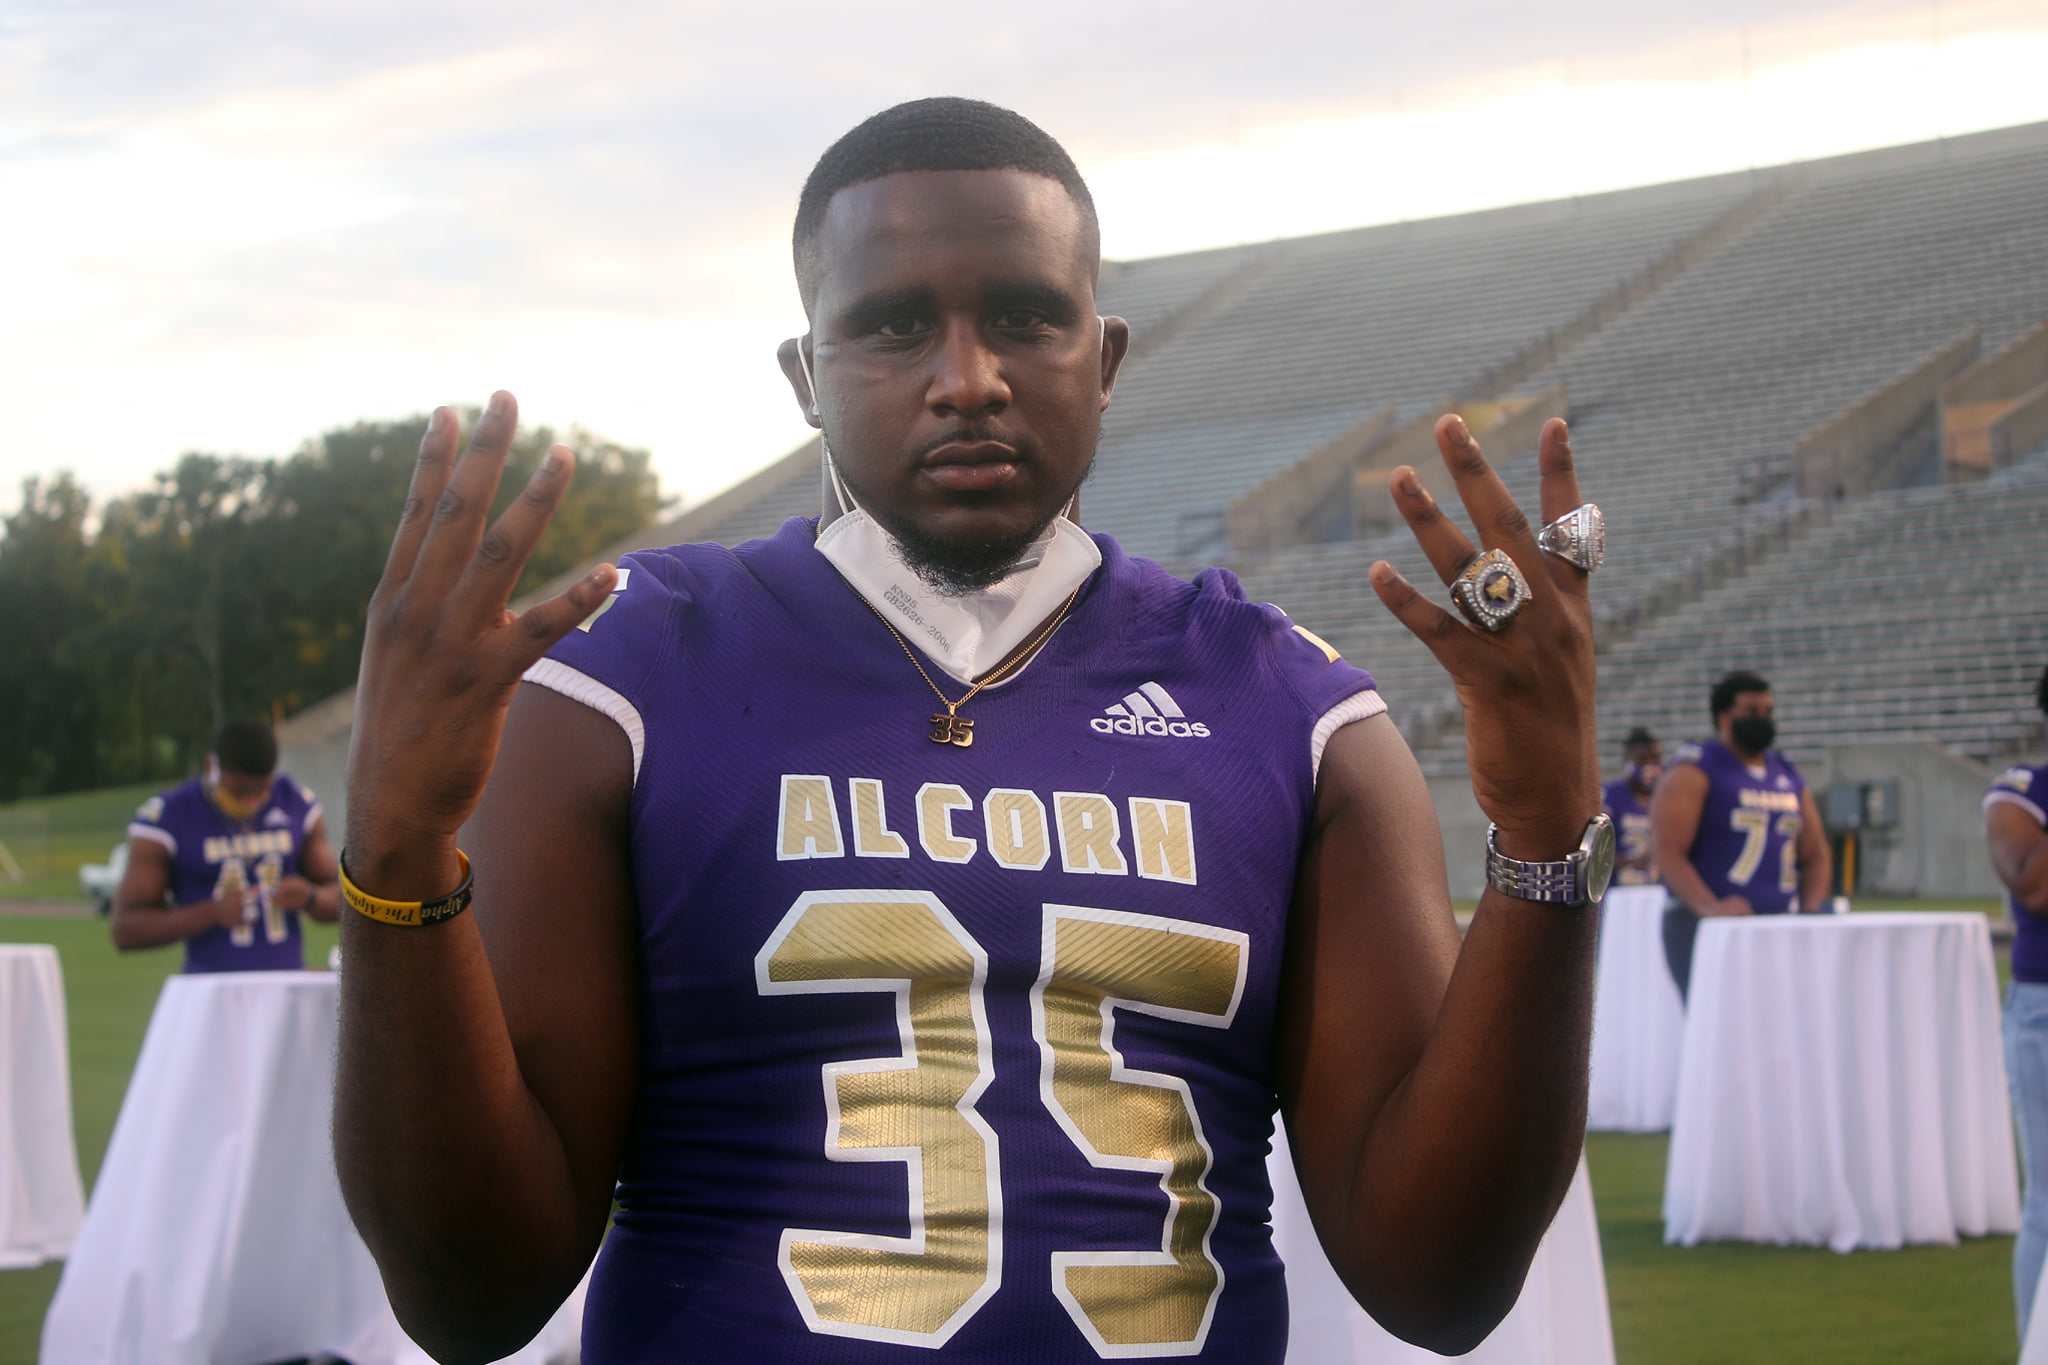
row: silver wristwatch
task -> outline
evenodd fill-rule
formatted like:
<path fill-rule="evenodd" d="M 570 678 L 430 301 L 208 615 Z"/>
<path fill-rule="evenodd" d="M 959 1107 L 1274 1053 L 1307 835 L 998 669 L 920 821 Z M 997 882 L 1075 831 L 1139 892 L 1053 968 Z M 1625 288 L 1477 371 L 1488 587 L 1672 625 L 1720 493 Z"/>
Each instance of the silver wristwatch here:
<path fill-rule="evenodd" d="M 1497 826 L 1489 825 L 1487 840 L 1487 881 L 1494 890 L 1517 899 L 1568 906 L 1583 906 L 1602 898 L 1612 875 L 1616 849 L 1614 824 L 1604 811 L 1588 823 L 1579 848 L 1562 861 L 1519 861 L 1500 853 L 1496 841 Z"/>

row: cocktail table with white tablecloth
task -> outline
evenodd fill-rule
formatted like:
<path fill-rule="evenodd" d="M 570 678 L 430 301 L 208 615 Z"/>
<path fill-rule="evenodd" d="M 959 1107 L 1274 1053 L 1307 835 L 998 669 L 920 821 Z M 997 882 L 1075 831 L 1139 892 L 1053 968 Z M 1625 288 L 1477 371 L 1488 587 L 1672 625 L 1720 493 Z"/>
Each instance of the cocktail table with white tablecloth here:
<path fill-rule="evenodd" d="M 84 1198 L 76 1154 L 71 1107 L 66 1010 L 60 961 L 51 945 L 0 945 L 0 1269 L 24 1269 L 68 1253 L 80 1227 Z"/>
<path fill-rule="evenodd" d="M 41 1365 L 246 1365 L 329 1352 L 358 1365 L 411 1365 L 426 1358 L 398 1329 L 373 1262 L 342 1207 L 329 1139 L 338 981 L 329 973 L 285 972 L 173 976 L 158 1001 L 77 1241 L 44 1324 Z M 536 1365 L 575 1340 L 580 1325 L 580 1295 L 514 1361 Z"/>
<path fill-rule="evenodd" d="M 2002 1058 L 1996 981 L 1986 920 L 1979 914 L 1904 912 L 1705 920 L 1696 943 L 1664 1203 L 1665 1241 L 1689 1245 L 1713 1239 L 1880 1249 L 2017 1230 L 2019 1210 L 2017 1170 Z"/>
<path fill-rule="evenodd" d="M 1662 887 L 1612 887 L 1602 904 L 1591 1059 L 1588 1125 L 1591 1130 L 1645 1132 L 1669 1129 L 1675 1101 L 1683 1006 L 1664 959 L 1662 928 L 1667 894 Z"/>
<path fill-rule="evenodd" d="M 1602 1257 L 1589 1176 L 1583 1157 L 1562 1206 L 1539 1250 L 1521 1296 L 1507 1317 L 1479 1347 L 1459 1359 L 1470 1365 L 1614 1365 L 1614 1352 Z M 1274 1190 L 1272 1221 L 1275 1245 L 1286 1267 L 1289 1307 L 1288 1365 L 1426 1365 L 1444 1358 L 1391 1336 L 1360 1309 L 1343 1287 L 1317 1242 L 1295 1175 L 1283 1131 L 1276 1131 L 1268 1168 Z"/>

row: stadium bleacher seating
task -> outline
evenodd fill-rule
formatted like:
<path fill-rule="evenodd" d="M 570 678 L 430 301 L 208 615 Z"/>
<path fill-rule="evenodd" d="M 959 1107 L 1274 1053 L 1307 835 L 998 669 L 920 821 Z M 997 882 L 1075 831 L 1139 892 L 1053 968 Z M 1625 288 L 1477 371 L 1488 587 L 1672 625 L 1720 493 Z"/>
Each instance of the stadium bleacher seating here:
<path fill-rule="evenodd" d="M 1599 580 L 1602 613 L 1618 623 L 1641 617 L 1641 636 L 1617 641 L 1602 657 L 1601 722 L 1608 748 L 1636 722 L 1684 736 L 1706 729 L 1704 698 L 1713 677 L 1731 667 L 1781 668 L 1788 744 L 1796 751 L 1851 737 L 1925 737 L 1993 758 L 2030 739 L 2029 681 L 2048 660 L 2048 615 L 1977 609 L 1993 576 L 2016 573 L 2015 592 L 2048 597 L 2048 481 L 2013 473 L 1984 487 L 1933 486 L 1841 504 L 1830 519 L 1791 496 L 1791 449 L 1801 435 L 1962 330 L 1979 327 L 1991 352 L 2048 317 L 2048 126 L 1815 162 L 1796 170 L 1796 188 L 1756 225 L 1531 381 L 1568 384 L 1582 484 L 1609 514 L 1609 561 Z M 1371 559 L 1389 557 L 1414 577 L 1427 572 L 1410 546 L 1394 536 L 1381 543 L 1299 547 L 1245 569 L 1248 590 L 1289 610 L 1381 676 L 1392 707 L 1432 772 L 1462 766 L 1455 704 L 1433 664 L 1384 614 L 1363 583 Z M 1849 544 L 1865 555 L 1866 593 L 1919 602 L 1918 609 L 1833 614 L 1790 585 L 1819 580 Z M 1534 461 L 1524 452 L 1508 464 L 1509 484 L 1533 506 Z M 1789 535 L 1789 544 L 1755 569 L 1714 585 L 1732 566 Z M 1827 625 L 1810 673 L 1788 643 Z M 1696 604 L 1663 606 L 1699 590 Z M 1915 555 L 1915 572 L 1890 564 Z M 1926 705 L 1906 704 L 1916 686 Z"/>
<path fill-rule="evenodd" d="M 1858 738 L 1925 738 L 1992 759 L 2033 742 L 2028 683 L 2048 656 L 2048 456 L 2020 461 L 1984 482 L 1894 489 L 1827 505 L 1798 497 L 1791 462 L 1798 439 L 1956 336 L 1976 328 L 1988 355 L 2048 318 L 2048 123 L 1781 167 L 1573 199 L 1105 266 L 1100 307 L 1132 321 L 1134 343 L 1082 502 L 1083 521 L 1181 572 L 1229 562 L 1255 599 L 1275 602 L 1373 672 L 1428 771 L 1457 772 L 1463 763 L 1458 707 L 1443 673 L 1370 594 L 1366 567 L 1388 557 L 1418 582 L 1433 581 L 1406 533 L 1251 551 L 1228 544 L 1224 512 L 1237 500 L 1387 404 L 1400 424 L 1473 400 L 1565 387 L 1583 485 L 1609 514 L 1609 561 L 1599 578 L 1602 744 L 1643 722 L 1674 738 L 1705 730 L 1705 690 L 1722 670 L 1754 666 L 1777 681 L 1793 753 Z M 800 452 L 757 479 L 750 494 L 656 528 L 675 538 L 736 542 L 818 509 L 816 455 Z M 1586 327 L 1589 307 L 1676 252 L 1684 263 Z M 1534 507 L 1534 451 L 1491 451 L 1524 505 Z"/>

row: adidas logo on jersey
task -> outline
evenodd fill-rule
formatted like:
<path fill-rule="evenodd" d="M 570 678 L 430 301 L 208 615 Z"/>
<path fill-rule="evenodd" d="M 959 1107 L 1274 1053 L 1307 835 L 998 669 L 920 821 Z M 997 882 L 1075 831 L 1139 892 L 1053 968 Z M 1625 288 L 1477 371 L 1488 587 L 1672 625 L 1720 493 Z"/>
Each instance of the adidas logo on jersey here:
<path fill-rule="evenodd" d="M 1185 713 L 1168 692 L 1156 682 L 1148 682 L 1119 701 L 1108 706 L 1102 716 L 1091 718 L 1090 727 L 1098 733 L 1144 736 L 1208 738 L 1211 732 L 1205 723 L 1186 719 Z"/>
<path fill-rule="evenodd" d="M 290 818 L 283 810 L 273 807 L 264 815 L 262 823 L 267 826 L 281 826 L 290 824 Z"/>

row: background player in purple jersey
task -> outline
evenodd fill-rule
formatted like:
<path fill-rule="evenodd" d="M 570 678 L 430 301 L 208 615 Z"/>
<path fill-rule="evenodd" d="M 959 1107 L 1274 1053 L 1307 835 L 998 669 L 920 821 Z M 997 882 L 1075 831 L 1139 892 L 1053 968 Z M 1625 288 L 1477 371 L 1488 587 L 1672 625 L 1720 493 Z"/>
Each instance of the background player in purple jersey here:
<path fill-rule="evenodd" d="M 1997 778 L 1981 801 L 1987 841 L 1994 868 L 2007 889 L 2007 904 L 2014 929 L 2011 984 L 2003 1016 L 2008 1083 L 2021 1140 L 2026 1187 L 2021 1229 L 2014 1248 L 2014 1287 L 2020 1337 L 2025 1337 L 2048 1244 L 2048 827 L 2048 765 L 2013 767 Z M 2035 695 L 2041 710 L 2048 716 L 2048 670 L 2044 670 Z"/>
<path fill-rule="evenodd" d="M 1792 761 L 1775 750 L 1774 698 L 1766 679 L 1742 669 L 1726 675 L 1711 689 L 1709 701 L 1717 736 L 1678 748 L 1658 785 L 1651 816 L 1662 877 L 1670 895 L 1663 927 L 1668 966 L 1683 996 L 1688 988 L 1693 945 L 1700 917 L 1819 911 L 1829 894 L 1832 858 L 1813 796 Z"/>
<path fill-rule="evenodd" d="M 510 394 L 495 394 L 461 454 L 455 414 L 436 411 L 370 619 L 352 744 L 348 887 L 335 1146 L 345 1193 L 407 1330 L 445 1362 L 495 1359 L 531 1336 L 586 1270 L 620 1199 L 585 1319 L 586 1361 L 1088 1361 L 1111 1355 L 1279 1362 L 1285 1302 L 1266 1224 L 1263 1135 L 1278 1105 L 1320 1237 L 1354 1294 L 1394 1332 L 1451 1353 L 1470 1349 L 1511 1306 L 1582 1148 L 1595 922 L 1587 908 L 1486 893 L 1460 947 L 1429 790 L 1369 682 L 1213 571 L 1187 584 L 1061 522 L 1089 468 L 1129 331 L 1094 308 L 1100 249 L 1091 200 L 1065 151 L 1016 114 L 943 99 L 877 114 L 826 152 L 800 199 L 794 249 L 809 333 L 782 348 L 785 373 L 826 440 L 846 501 L 824 533 L 798 519 L 767 541 L 641 553 L 514 617 L 504 605 L 574 463 L 558 446 L 495 525 L 484 524 L 517 416 Z M 1587 572 L 1545 551 L 1460 420 L 1444 418 L 1437 441 L 1473 524 L 1535 587 L 1498 632 L 1470 629 L 1379 563 L 1371 585 L 1457 680 L 1476 794 L 1506 860 L 1599 862 L 1598 771 Z M 1391 491 L 1446 585 L 1480 554 L 1406 468 Z M 1564 423 L 1540 438 L 1544 520 L 1581 505 Z M 472 876 L 476 914 L 446 898 Z"/>
<path fill-rule="evenodd" d="M 1649 809 L 1662 769 L 1662 747 L 1652 732 L 1639 725 L 1630 730 L 1623 743 L 1624 768 L 1621 776 L 1602 785 L 1602 805 L 1616 826 L 1617 848 L 1614 883 L 1627 886 L 1656 885 L 1659 881 Z"/>
<path fill-rule="evenodd" d="M 330 923 L 339 916 L 338 865 L 312 792 L 276 770 L 277 744 L 270 727 L 254 719 L 229 720 L 216 735 L 205 774 L 144 802 L 129 827 L 129 862 L 113 904 L 110 929 L 114 944 L 124 950 L 184 943 L 186 972 L 298 969 L 304 966 L 299 914 Z"/>

